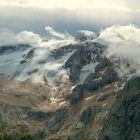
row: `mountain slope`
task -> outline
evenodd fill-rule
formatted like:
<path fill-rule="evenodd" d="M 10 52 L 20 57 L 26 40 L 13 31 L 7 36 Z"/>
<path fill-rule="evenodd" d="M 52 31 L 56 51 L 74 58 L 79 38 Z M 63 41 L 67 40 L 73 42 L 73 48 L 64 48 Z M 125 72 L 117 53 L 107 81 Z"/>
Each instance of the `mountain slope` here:
<path fill-rule="evenodd" d="M 132 43 L 139 51 L 137 44 L 138 42 L 136 38 L 132 40 L 128 35 L 124 36 L 123 28 L 116 33 L 116 27 L 112 27 L 97 35 L 91 33 L 90 36 L 82 35 L 75 38 L 71 36 L 62 36 L 58 38 L 53 38 L 49 40 L 40 38 L 38 44 L 23 44 L 19 43 L 14 45 L 10 45 L 0 46 L 0 74 L 0 103 L 0 139 L 5 140 L 119 140 L 139 140 L 139 124 L 140 120 L 139 109 L 139 89 L 140 79 L 138 78 L 139 72 L 139 64 L 133 55 L 129 58 L 130 53 L 120 48 Z M 123 52 L 127 55 L 122 56 Z"/>
<path fill-rule="evenodd" d="M 117 139 L 124 140 L 139 140 L 140 138 L 140 109 L 139 111 L 140 105 L 140 80 L 139 76 L 128 81 L 123 90 L 120 92 L 116 102 L 110 112 L 107 120 L 102 131 L 101 135 L 101 139 L 106 140 L 119 140 Z"/>

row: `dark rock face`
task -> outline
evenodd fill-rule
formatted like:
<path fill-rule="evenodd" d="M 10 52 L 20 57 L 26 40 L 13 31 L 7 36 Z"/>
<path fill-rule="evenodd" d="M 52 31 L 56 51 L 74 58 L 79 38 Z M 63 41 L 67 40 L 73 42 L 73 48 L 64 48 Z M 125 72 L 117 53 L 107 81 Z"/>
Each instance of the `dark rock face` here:
<path fill-rule="evenodd" d="M 95 72 L 98 72 L 103 69 L 107 67 L 109 67 L 113 65 L 110 60 L 105 57 L 101 59 L 99 64 L 95 67 Z"/>
<path fill-rule="evenodd" d="M 52 133 L 54 133 L 61 129 L 62 126 L 65 121 L 66 118 L 68 114 L 68 110 L 66 109 L 61 109 L 59 110 L 58 110 L 54 113 L 52 118 L 47 122 L 47 126 Z"/>
<path fill-rule="evenodd" d="M 97 101 L 101 102 L 107 99 L 110 95 L 106 94 L 108 95 L 104 95 L 99 98 L 98 99 Z"/>
<path fill-rule="evenodd" d="M 84 126 L 84 128 L 89 127 L 93 126 L 92 125 L 92 121 L 93 122 L 98 112 L 99 114 L 100 110 L 98 107 L 94 106 L 89 108 L 88 108 L 81 113 L 80 120 L 83 124 Z"/>
<path fill-rule="evenodd" d="M 56 59 L 57 59 L 63 56 L 64 54 L 72 52 L 73 50 L 77 50 L 80 46 L 80 44 L 73 44 L 75 45 L 71 44 L 69 45 L 63 46 L 58 49 L 55 49 L 51 51 L 51 56 L 55 58 Z"/>
<path fill-rule="evenodd" d="M 8 53 L 6 54 L 16 51 L 23 51 L 29 48 L 31 48 L 31 46 L 27 44 L 19 44 L 17 45 L 12 45 L 0 46 L 0 54 L 3 54 Z"/>
<path fill-rule="evenodd" d="M 14 125 L 11 121 L 11 123 L 4 119 L 4 114 L 0 114 L 0 133 L 2 136 L 2 138 L 0 134 L 0 138 L 2 140 L 38 140 L 43 139 L 48 137 L 48 129 L 51 134 L 56 133 L 61 129 L 61 128 L 66 120 L 66 119 L 68 115 L 68 109 L 63 108 L 55 111 L 56 112 L 35 112 L 31 109 L 27 108 L 26 110 L 19 108 L 18 107 L 19 111 L 20 112 L 16 112 L 17 108 L 16 109 L 12 109 L 12 112 L 7 112 L 11 114 L 11 115 L 15 113 L 16 113 L 15 118 L 19 117 L 20 118 L 24 113 L 27 116 L 26 121 L 29 120 L 34 120 L 38 122 L 42 122 L 44 125 L 39 127 L 33 131 L 29 132 L 29 125 L 23 121 L 24 122 L 20 123 L 15 122 Z M 10 132 L 5 133 L 1 133 L 7 129 L 5 128 L 10 129 Z M 7 117 L 8 119 L 8 116 Z"/>
<path fill-rule="evenodd" d="M 90 56 L 87 51 L 86 51 L 84 47 L 82 47 L 74 53 L 67 61 L 65 64 L 65 68 L 70 68 L 70 79 L 74 82 L 78 81 L 76 80 L 79 79 L 80 70 L 82 67 L 83 66 L 89 63 L 90 63 Z"/>
<path fill-rule="evenodd" d="M 105 48 L 106 47 L 98 43 L 92 42 L 87 42 L 82 44 L 81 44 L 80 48 L 72 55 L 71 56 L 66 62 L 65 64 L 65 68 L 69 68 L 70 70 L 70 78 L 72 82 L 75 82 L 79 80 L 80 71 L 82 68 L 82 67 L 91 62 L 95 62 L 99 59 L 100 59 L 102 53 Z"/>
<path fill-rule="evenodd" d="M 95 35 L 80 35 L 76 37 L 76 40 L 84 42 L 85 41 L 93 40 L 94 39 L 98 37 L 100 35 L 93 36 Z"/>
<path fill-rule="evenodd" d="M 3 129 L 5 127 L 6 123 L 2 114 L 1 112 L 0 115 L 0 129 Z"/>
<path fill-rule="evenodd" d="M 34 54 L 35 48 L 32 48 L 27 54 L 23 56 L 25 59 L 31 59 L 32 58 Z"/>
<path fill-rule="evenodd" d="M 55 133 L 59 130 L 60 130 L 62 126 L 65 121 L 65 120 L 68 115 L 68 109 L 64 108 L 57 110 L 54 112 L 29 112 L 31 113 L 30 116 L 32 118 L 36 120 L 44 122 L 51 133 Z"/>
<path fill-rule="evenodd" d="M 92 125 L 92 121 L 93 115 L 92 110 L 93 109 L 89 108 L 85 110 L 84 110 L 81 115 L 80 117 L 80 121 L 83 122 L 83 123 L 85 127 L 90 127 L 88 126 Z"/>
<path fill-rule="evenodd" d="M 75 87 L 71 95 L 70 94 L 67 98 L 70 102 L 72 104 L 76 104 L 80 102 L 84 97 L 84 89 L 82 85 L 79 85 Z"/>
<path fill-rule="evenodd" d="M 26 60 L 22 60 L 21 59 L 20 64 L 23 64 L 27 62 Z"/>
<path fill-rule="evenodd" d="M 32 69 L 34 70 L 27 72 L 28 75 L 30 75 L 38 72 L 40 70 L 36 69 Z"/>
<path fill-rule="evenodd" d="M 24 135 L 26 134 L 20 133 L 23 131 L 19 132 L 14 132 L 11 134 L 7 134 L 1 137 L 0 138 L 2 140 L 34 140 L 45 139 L 43 138 L 47 137 L 46 131 L 44 129 L 40 129 L 36 132 L 33 133 L 35 134 L 30 134 Z"/>
<path fill-rule="evenodd" d="M 28 115 L 32 118 L 36 120 L 44 121 L 47 120 L 52 117 L 53 113 L 52 115 L 52 112 L 42 112 L 38 111 L 36 112 L 30 111 Z"/>
<path fill-rule="evenodd" d="M 29 113 L 31 109 L 30 108 L 14 107 L 4 104 L 0 106 L 2 107 L 1 108 L 5 109 L 4 110 L 1 114 L 0 112 L 0 140 L 36 140 L 44 138 L 47 136 L 47 131 L 41 125 L 40 128 L 34 129 L 35 131 L 32 133 L 30 132 L 29 125 L 28 123 L 25 123 L 25 121 L 21 120 L 21 116 L 24 114 L 25 115 Z M 16 118 L 20 118 L 20 121 L 16 121 L 19 120 Z M 29 121 L 27 117 L 26 120 L 26 121 L 28 120 Z M 15 120 L 12 119 L 14 118 Z M 24 117 L 22 118 L 24 119 Z"/>
<path fill-rule="evenodd" d="M 35 48 L 31 48 L 33 49 L 30 49 L 28 53 L 23 55 L 23 57 L 24 59 L 20 61 L 20 64 L 24 64 L 24 63 L 28 62 L 28 60 L 32 58 L 34 54 Z"/>
<path fill-rule="evenodd" d="M 94 135 L 90 132 L 86 130 L 82 130 L 76 133 L 74 133 L 70 136 L 68 137 L 70 138 L 64 139 L 61 140 L 95 140 Z"/>
<path fill-rule="evenodd" d="M 140 138 L 140 98 L 140 91 L 139 93 L 140 87 L 140 78 L 136 78 L 129 81 L 124 88 L 124 89 L 120 94 L 110 113 L 102 131 L 101 136 L 101 140 L 139 140 Z"/>
<path fill-rule="evenodd" d="M 114 82 L 119 80 L 118 76 L 117 75 L 117 74 L 112 67 L 107 67 L 107 68 L 103 74 L 97 73 L 99 72 L 95 73 L 94 73 L 88 76 L 84 83 L 84 88 L 85 86 L 86 90 L 91 91 L 95 91 L 99 90 L 108 85 L 112 84 Z"/>

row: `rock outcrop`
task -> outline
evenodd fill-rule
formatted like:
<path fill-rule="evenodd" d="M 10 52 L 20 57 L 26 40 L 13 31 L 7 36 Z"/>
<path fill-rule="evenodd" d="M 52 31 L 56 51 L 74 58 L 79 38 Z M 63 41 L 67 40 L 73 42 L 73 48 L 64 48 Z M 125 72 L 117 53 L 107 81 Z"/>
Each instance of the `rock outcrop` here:
<path fill-rule="evenodd" d="M 66 70 L 68 67 L 70 70 L 70 80 L 73 82 L 77 82 L 79 79 L 80 74 L 80 70 L 86 65 L 91 63 L 95 63 L 99 61 L 101 59 L 103 51 L 105 48 L 106 47 L 102 45 L 94 42 L 84 42 L 84 43 L 80 45 L 79 49 L 73 54 L 70 57 L 66 62 L 65 65 Z"/>
<path fill-rule="evenodd" d="M 129 81 L 128 81 L 124 88 L 120 93 L 117 98 L 116 102 L 113 106 L 106 121 L 101 134 L 101 140 L 139 140 L 140 138 L 140 98 L 140 77 L 132 79 Z"/>

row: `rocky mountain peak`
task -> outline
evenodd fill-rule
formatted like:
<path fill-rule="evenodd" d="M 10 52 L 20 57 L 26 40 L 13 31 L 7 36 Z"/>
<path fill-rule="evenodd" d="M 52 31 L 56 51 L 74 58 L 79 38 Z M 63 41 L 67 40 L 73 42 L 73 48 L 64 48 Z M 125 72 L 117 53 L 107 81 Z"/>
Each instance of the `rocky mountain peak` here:
<path fill-rule="evenodd" d="M 0 46 L 0 73 L 4 73 L 0 75 L 0 107 L 0 139 L 5 140 L 74 140 L 119 140 L 133 139 L 133 135 L 135 136 L 135 140 L 139 140 L 139 114 L 138 110 L 139 104 L 139 89 L 140 79 L 136 78 L 136 73 L 135 69 L 131 67 L 127 59 L 122 59 L 114 54 L 110 55 L 108 51 L 109 46 L 99 41 L 101 36 L 89 33 L 91 34 L 73 38 L 66 38 L 55 40 L 42 40 L 38 46 L 33 46 L 26 44 L 19 44 L 15 46 Z"/>

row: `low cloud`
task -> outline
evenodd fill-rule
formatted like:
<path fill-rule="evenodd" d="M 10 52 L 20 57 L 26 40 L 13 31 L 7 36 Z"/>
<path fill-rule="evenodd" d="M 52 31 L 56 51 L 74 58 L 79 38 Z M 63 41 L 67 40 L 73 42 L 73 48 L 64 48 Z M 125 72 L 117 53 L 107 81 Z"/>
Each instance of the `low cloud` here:
<path fill-rule="evenodd" d="M 132 72 L 136 71 L 137 74 L 140 74 L 140 37 L 140 28 L 134 25 L 121 26 L 119 25 L 114 25 L 114 26 L 107 28 L 101 32 L 100 36 L 96 39 L 96 41 L 101 43 L 107 45 L 108 47 L 106 54 L 107 56 L 113 60 L 113 56 L 119 60 L 120 60 L 120 65 L 119 72 L 121 75 L 125 75 L 123 74 L 130 76 L 131 72 L 134 71 Z"/>
<path fill-rule="evenodd" d="M 0 29 L 0 48 L 4 45 L 16 45 L 21 43 L 28 44 L 33 47 L 31 49 L 30 47 L 23 51 L 19 51 L 11 50 L 10 53 L 5 53 L 0 55 L 0 64 L 1 62 L 0 69 L 0 73 L 4 73 L 7 74 L 13 78 L 13 77 L 18 80 L 25 80 L 30 79 L 34 82 L 39 82 L 43 83 L 44 82 L 43 77 L 46 76 L 49 83 L 50 84 L 55 84 L 55 81 L 64 81 L 68 80 L 68 76 L 66 71 L 63 67 L 63 66 L 65 62 L 70 56 L 73 52 L 72 53 L 68 53 L 63 56 L 59 59 L 54 59 L 51 55 L 51 51 L 65 45 L 77 43 L 71 35 L 55 31 L 52 27 L 47 27 L 43 30 L 45 30 L 47 35 L 48 36 L 42 37 L 38 34 L 34 33 L 30 31 L 22 31 L 18 33 L 16 33 L 8 29 Z M 31 59 L 27 59 L 22 56 L 26 56 L 29 52 L 33 52 L 32 56 L 33 55 Z M 20 62 L 25 60 L 27 62 L 21 66 Z M 35 71 L 36 71 L 34 74 L 30 74 Z M 45 62 L 46 63 L 42 63 L 40 62 Z"/>
<path fill-rule="evenodd" d="M 27 30 L 32 31 L 39 34 L 43 36 L 47 34 L 46 33 L 44 29 L 46 25 L 54 28 L 59 32 L 67 32 L 71 34 L 75 34 L 79 30 L 91 30 L 96 32 L 100 31 L 101 28 L 103 28 L 114 25 L 115 24 L 126 25 L 132 23 L 137 25 L 140 26 L 140 21 L 138 20 L 140 17 L 140 11 L 138 10 L 125 10 L 117 9 L 119 10 L 109 9 L 103 9 L 99 8 L 91 9 L 82 9 L 84 10 L 78 9 L 42 9 L 30 7 L 10 6 L 2 6 L 0 9 L 0 28 L 8 28 L 15 31 L 15 32 L 19 32 L 23 30 Z"/>
<path fill-rule="evenodd" d="M 14 32 L 8 29 L 0 29 L 0 46 L 6 45 L 10 45 L 23 44 L 27 44 L 36 45 L 41 41 L 41 37 L 39 35 L 29 31 L 24 31 L 17 33 Z"/>
<path fill-rule="evenodd" d="M 44 29 L 45 33 L 46 31 L 46 36 L 43 37 L 38 34 L 31 31 L 22 31 L 17 33 L 9 29 L 4 28 L 0 28 L 0 46 L 7 45 L 25 44 L 29 44 L 35 46 L 40 46 L 41 43 L 42 45 L 42 41 L 45 40 L 51 40 L 51 42 L 55 42 L 57 40 L 62 40 L 63 43 L 63 40 L 74 40 L 74 37 L 66 32 L 66 33 L 57 32 L 56 30 L 49 26 L 46 26 Z"/>
<path fill-rule="evenodd" d="M 46 33 L 45 39 L 48 39 L 48 41 L 44 41 L 44 37 L 42 37 L 38 34 L 30 31 L 22 31 L 18 33 L 12 31 L 7 29 L 0 29 L 0 46 L 3 45 L 9 45 L 21 43 L 27 43 L 32 45 L 37 46 L 33 57 L 31 62 L 28 66 L 23 69 L 19 77 L 18 76 L 19 80 L 25 80 L 29 78 L 39 78 L 41 79 L 43 75 L 47 75 L 50 79 L 51 82 L 55 80 L 56 77 L 67 76 L 66 72 L 62 67 L 65 62 L 70 56 L 72 54 L 68 54 L 60 59 L 59 60 L 50 58 L 50 54 L 51 50 L 56 49 L 62 46 L 69 44 L 76 43 L 72 35 L 65 33 L 55 31 L 52 27 L 48 26 L 44 29 Z M 120 75 L 121 76 L 131 77 L 131 75 L 140 74 L 140 37 L 140 29 L 138 26 L 130 24 L 125 26 L 119 25 L 114 25 L 105 29 L 101 31 L 99 36 L 95 39 L 93 40 L 95 41 L 108 46 L 105 55 L 108 57 L 114 62 L 117 60 L 117 64 L 116 69 Z M 27 75 L 28 72 L 33 70 L 33 68 L 39 69 L 39 70 L 36 75 L 36 77 Z M 80 33 L 86 34 L 86 35 L 90 34 L 94 34 L 94 32 L 87 30 L 80 30 Z M 46 64 L 40 66 L 37 62 L 39 62 L 43 60 L 47 60 Z M 9 65 L 10 64 L 6 65 L 6 70 L 5 69 L 2 71 L 6 71 Z M 15 71 L 16 67 L 13 67 L 13 72 Z M 51 75 L 55 75 L 53 80 Z M 13 58 L 17 61 L 17 57 Z M 23 54 L 19 56 L 22 57 Z M 5 60 L 4 62 L 3 60 L 4 64 L 5 65 Z M 3 67 L 2 65 L 1 70 Z M 10 57 L 9 54 L 8 57 Z M 37 81 L 36 79 L 34 80 Z"/>
<path fill-rule="evenodd" d="M 47 32 L 48 36 L 49 36 L 53 38 L 60 39 L 73 38 L 70 34 L 66 33 L 63 33 L 55 31 L 52 27 L 48 26 L 46 26 L 45 29 Z"/>

